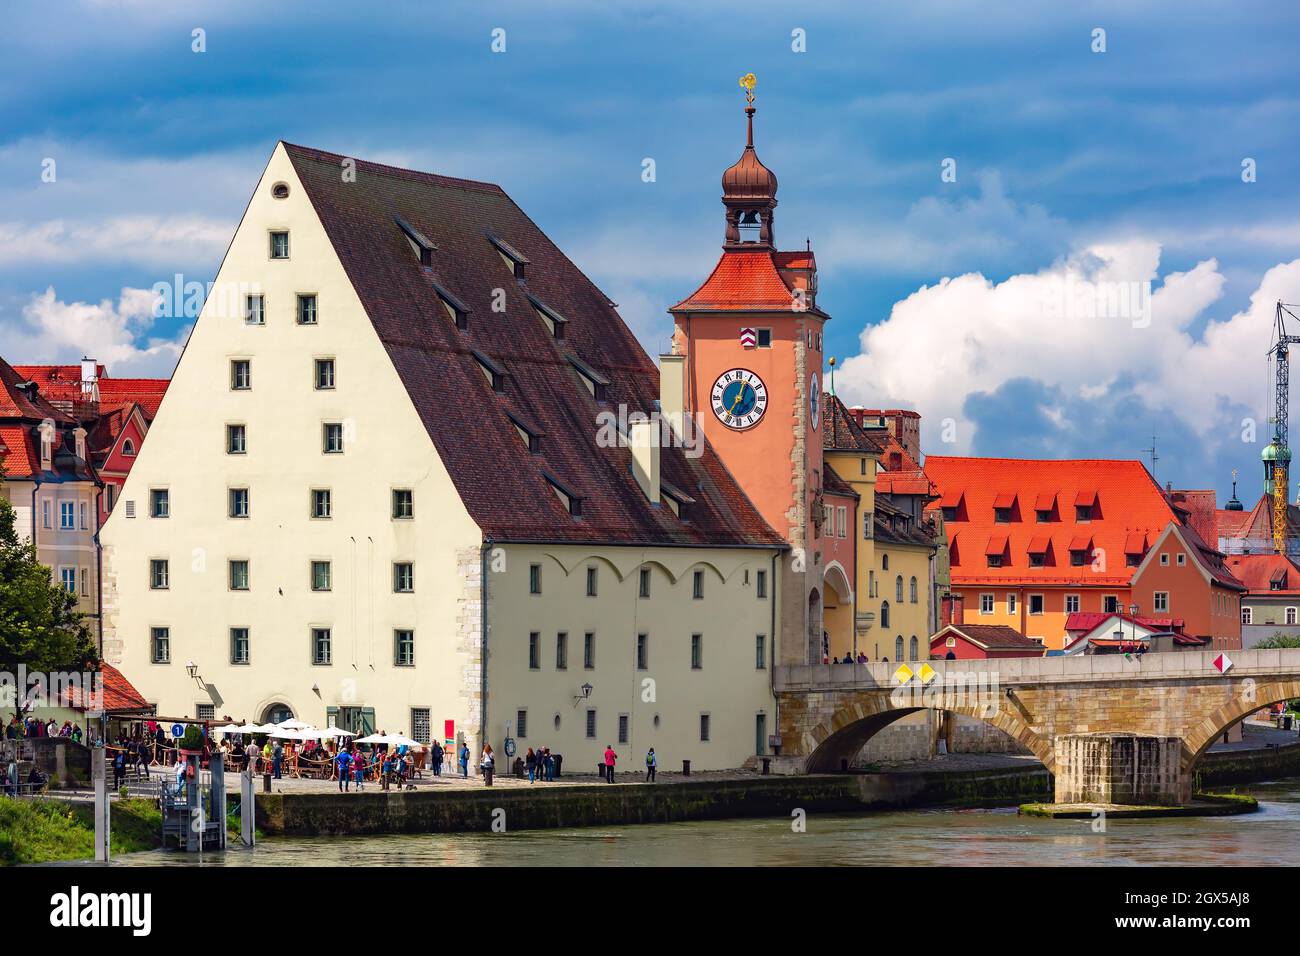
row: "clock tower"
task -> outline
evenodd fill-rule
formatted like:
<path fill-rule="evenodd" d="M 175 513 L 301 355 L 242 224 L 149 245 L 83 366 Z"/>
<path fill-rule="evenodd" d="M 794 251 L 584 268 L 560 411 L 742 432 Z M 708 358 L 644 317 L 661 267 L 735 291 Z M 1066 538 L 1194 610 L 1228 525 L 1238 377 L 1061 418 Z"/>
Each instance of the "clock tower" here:
<path fill-rule="evenodd" d="M 820 663 L 823 656 L 823 526 L 822 394 L 823 326 L 830 317 L 818 309 L 815 259 L 809 242 L 804 250 L 781 252 L 775 245 L 776 176 L 758 158 L 754 144 L 753 74 L 740 80 L 746 92 L 747 141 L 740 158 L 722 176 L 725 223 L 721 257 L 701 287 L 670 310 L 675 322 L 672 354 L 660 357 L 664 375 L 683 381 L 682 408 L 702 425 L 709 442 L 766 520 L 792 546 L 779 576 L 780 624 L 778 651 L 780 663 Z"/>

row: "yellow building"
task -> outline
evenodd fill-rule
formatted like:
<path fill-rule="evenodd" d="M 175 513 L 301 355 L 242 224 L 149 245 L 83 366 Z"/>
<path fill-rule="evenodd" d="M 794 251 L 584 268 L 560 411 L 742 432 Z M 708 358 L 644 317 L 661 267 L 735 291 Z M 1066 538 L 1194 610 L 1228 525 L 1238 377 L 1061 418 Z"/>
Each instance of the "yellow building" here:
<path fill-rule="evenodd" d="M 735 767 L 763 751 L 775 725 L 771 678 L 785 541 L 768 526 L 698 432 L 678 421 L 676 431 L 642 419 L 664 400 L 657 371 L 609 302 L 497 186 L 382 166 L 281 143 L 259 181 L 144 445 L 104 528 L 105 654 L 165 714 L 261 721 L 297 718 L 481 746 L 551 747 L 572 768 L 589 770 L 610 743 L 633 768 L 652 745 L 665 769 L 688 759 L 698 768 Z"/>

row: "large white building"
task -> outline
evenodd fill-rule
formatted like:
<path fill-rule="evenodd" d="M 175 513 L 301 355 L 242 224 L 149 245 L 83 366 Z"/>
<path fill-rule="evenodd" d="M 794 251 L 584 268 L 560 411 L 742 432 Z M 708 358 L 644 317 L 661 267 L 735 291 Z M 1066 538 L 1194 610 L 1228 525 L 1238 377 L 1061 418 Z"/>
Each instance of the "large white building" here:
<path fill-rule="evenodd" d="M 253 194 L 149 433 L 102 533 L 105 569 L 105 654 L 162 713 L 263 721 L 288 716 L 444 739 L 550 747 L 585 769 L 611 744 L 634 763 L 653 745 L 665 766 L 733 767 L 765 749 L 776 724 L 770 678 L 776 648 L 783 538 L 770 528 L 708 444 L 697 458 L 678 448 L 611 448 L 598 440 L 600 412 L 651 411 L 660 397 L 658 372 L 608 300 L 497 186 L 397 169 L 280 143 Z"/>

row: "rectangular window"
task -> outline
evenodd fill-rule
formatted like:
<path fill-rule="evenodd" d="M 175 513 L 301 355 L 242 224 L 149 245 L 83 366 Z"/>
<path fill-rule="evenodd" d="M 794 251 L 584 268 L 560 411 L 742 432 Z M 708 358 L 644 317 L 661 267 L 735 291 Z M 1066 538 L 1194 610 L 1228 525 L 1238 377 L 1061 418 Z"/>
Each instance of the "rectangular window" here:
<path fill-rule="evenodd" d="M 394 665 L 402 667 L 414 666 L 414 631 L 410 629 L 395 629 L 394 634 Z"/>
<path fill-rule="evenodd" d="M 521 709 L 516 712 L 516 736 L 520 739 L 526 739 L 527 735 L 527 710 Z"/>
<path fill-rule="evenodd" d="M 45 500 L 42 502 L 43 508 L 43 526 L 46 530 L 51 528 L 51 509 L 49 500 Z"/>
<path fill-rule="evenodd" d="M 66 501 L 60 503 L 60 530 L 75 530 L 75 503 Z"/>
<path fill-rule="evenodd" d="M 637 634 L 636 645 L 636 668 L 643 671 L 648 669 L 648 634 L 644 633 Z"/>
<path fill-rule="evenodd" d="M 81 530 L 88 530 L 88 516 L 87 505 L 84 501 L 79 504 L 79 526 Z"/>
<path fill-rule="evenodd" d="M 1040 615 L 1044 613 L 1044 596 L 1041 594 L 1032 594 L 1028 596 L 1028 613 L 1031 615 Z"/>
<path fill-rule="evenodd" d="M 249 561 L 245 559 L 231 559 L 229 563 L 229 586 L 231 590 L 249 590 Z"/>
<path fill-rule="evenodd" d="M 651 579 L 651 573 L 649 568 L 641 568 L 639 574 L 639 597 L 643 599 L 650 597 Z"/>
<path fill-rule="evenodd" d="M 710 739 L 710 714 L 700 714 L 700 742 L 708 742 Z"/>
<path fill-rule="evenodd" d="M 627 744 L 629 740 L 629 714 L 620 714 L 618 718 L 618 743 L 623 744 Z"/>
<path fill-rule="evenodd" d="M 414 576 L 413 563 L 407 562 L 399 562 L 393 564 L 393 590 L 397 593 L 412 593 L 414 589 Z"/>
<path fill-rule="evenodd" d="M 170 514 L 169 503 L 169 490 L 165 489 L 150 489 L 150 516 L 154 518 L 168 518 Z"/>
<path fill-rule="evenodd" d="M 1092 505 L 1076 505 L 1076 522 L 1086 523 L 1091 521 L 1093 512 Z"/>
<path fill-rule="evenodd" d="M 995 508 L 995 523 L 1010 523 L 1011 519 L 1011 508 Z"/>
<path fill-rule="evenodd" d="M 76 568 L 60 568 L 60 580 L 65 591 L 70 594 L 76 595 Z"/>
<path fill-rule="evenodd" d="M 556 638 L 556 670 L 567 670 L 567 632 L 558 632 Z"/>
<path fill-rule="evenodd" d="M 538 595 L 542 593 L 541 576 L 541 564 L 531 564 L 529 568 L 529 594 Z"/>
<path fill-rule="evenodd" d="M 847 506 L 837 506 L 837 537 L 842 538 L 847 538 Z"/>
<path fill-rule="evenodd" d="M 332 517 L 332 494 L 330 489 L 312 489 L 311 494 L 311 517 L 315 519 L 328 519 Z"/>
<path fill-rule="evenodd" d="M 170 659 L 170 631 L 168 627 L 151 627 L 151 655 L 153 663 L 168 663 Z"/>
<path fill-rule="evenodd" d="M 150 559 L 150 588 L 155 590 L 168 589 L 169 585 L 169 563 L 167 559 Z"/>
<path fill-rule="evenodd" d="M 247 390 L 251 388 L 251 360 L 245 359 L 237 359 L 230 362 L 230 377 L 232 390 Z"/>
<path fill-rule="evenodd" d="M 595 647 L 595 634 L 591 632 L 584 633 L 584 668 L 588 670 L 594 669 Z"/>
<path fill-rule="evenodd" d="M 1045 554 L 1041 553 L 1029 553 L 1029 567 L 1044 567 L 1046 563 L 1045 558 Z"/>
<path fill-rule="evenodd" d="M 335 360 L 331 358 L 315 359 L 315 390 L 330 390 L 335 388 Z"/>
<path fill-rule="evenodd" d="M 249 647 L 249 627 L 232 627 L 230 631 L 231 651 L 231 665 L 248 665 L 250 660 Z"/>
<path fill-rule="evenodd" d="M 980 595 L 980 614 L 989 615 L 994 613 L 995 595 L 987 593 Z"/>
<path fill-rule="evenodd" d="M 702 599 L 704 596 L 704 575 L 703 571 L 697 570 L 693 572 L 693 599 Z"/>
<path fill-rule="evenodd" d="M 247 325 L 261 326 L 265 324 L 265 310 L 264 295 L 258 294 L 251 294 L 246 296 L 245 321 Z"/>
<path fill-rule="evenodd" d="M 227 453 L 234 455 L 246 454 L 246 426 L 242 424 L 228 424 L 226 428 L 227 444 Z"/>
<path fill-rule="evenodd" d="M 81 589 L 81 597 L 89 597 L 90 591 L 90 577 L 88 568 L 82 568 L 80 573 Z"/>
<path fill-rule="evenodd" d="M 1077 613 L 1080 609 L 1080 597 L 1076 594 L 1070 594 L 1065 596 L 1065 609 L 1067 613 Z"/>
<path fill-rule="evenodd" d="M 289 233 L 286 231 L 272 231 L 270 234 L 270 259 L 285 259 L 289 258 Z"/>
<path fill-rule="evenodd" d="M 1088 564 L 1088 551 L 1084 549 L 1072 549 L 1070 552 L 1070 562 L 1072 566 L 1080 567 Z"/>
<path fill-rule="evenodd" d="M 1106 613 L 1119 613 L 1120 609 L 1119 600 L 1116 596 L 1108 596 L 1104 598 L 1103 608 Z"/>
<path fill-rule="evenodd" d="M 691 634 L 691 668 L 694 670 L 702 669 L 702 634 Z"/>
<path fill-rule="evenodd" d="M 593 740 L 596 736 L 596 709 L 588 709 L 586 712 L 586 737 Z"/>
<path fill-rule="evenodd" d="M 769 328 L 760 328 L 756 330 L 757 348 L 771 348 L 772 340 L 772 330 Z"/>
<path fill-rule="evenodd" d="M 1253 617 L 1253 609 L 1248 607 L 1241 608 L 1242 625 L 1251 625 Z"/>
<path fill-rule="evenodd" d="M 413 491 L 408 489 L 394 489 L 392 493 L 393 509 L 393 518 L 400 520 L 413 518 Z"/>
<path fill-rule="evenodd" d="M 594 567 L 588 567 L 586 570 L 586 592 L 587 596 L 592 597 L 597 596 L 597 569 Z"/>
<path fill-rule="evenodd" d="M 431 733 L 431 712 L 429 708 L 417 708 L 413 707 L 410 711 L 411 715 L 411 735 L 413 739 L 422 744 L 428 745 L 432 742 Z"/>
<path fill-rule="evenodd" d="M 1008 593 L 1006 597 L 1007 615 L 1012 615 L 1016 614 L 1017 608 L 1017 595 L 1014 593 Z"/>
<path fill-rule="evenodd" d="M 327 627 L 315 627 L 311 629 L 312 649 L 312 664 L 317 665 L 328 665 L 332 663 L 332 636 L 331 629 Z"/>
<path fill-rule="evenodd" d="M 1186 554 L 1179 552 L 1176 557 L 1176 565 L 1181 567 L 1186 565 Z"/>
<path fill-rule="evenodd" d="M 756 574 L 756 598 L 764 600 L 767 596 L 767 572 L 764 570 L 758 570 Z"/>
<path fill-rule="evenodd" d="M 323 454 L 341 454 L 343 450 L 343 425 L 339 423 L 324 423 L 323 428 Z"/>
<path fill-rule="evenodd" d="M 530 632 L 529 637 L 529 668 L 533 670 L 540 670 L 540 632 Z"/>
<path fill-rule="evenodd" d="M 317 325 L 317 296 L 313 294 L 298 294 L 297 299 L 297 322 L 301 325 Z"/>
<path fill-rule="evenodd" d="M 1169 592 L 1157 591 L 1153 593 L 1153 607 L 1155 612 L 1168 612 L 1169 608 Z"/>
<path fill-rule="evenodd" d="M 762 634 L 757 634 L 755 640 L 755 663 L 756 669 L 761 670 L 766 669 L 766 637 Z"/>
<path fill-rule="evenodd" d="M 249 490 L 245 488 L 229 489 L 229 517 L 234 518 L 249 518 Z"/>
<path fill-rule="evenodd" d="M 202 721 L 212 721 L 215 717 L 215 705 L 210 703 L 207 704 L 199 703 L 196 706 L 196 719 Z"/>
<path fill-rule="evenodd" d="M 327 561 L 319 561 L 313 560 L 311 564 L 311 590 L 316 591 L 331 591 L 331 563 Z"/>
<path fill-rule="evenodd" d="M 111 483 L 106 483 L 105 488 L 105 511 L 111 512 L 113 507 L 116 489 L 117 486 Z"/>

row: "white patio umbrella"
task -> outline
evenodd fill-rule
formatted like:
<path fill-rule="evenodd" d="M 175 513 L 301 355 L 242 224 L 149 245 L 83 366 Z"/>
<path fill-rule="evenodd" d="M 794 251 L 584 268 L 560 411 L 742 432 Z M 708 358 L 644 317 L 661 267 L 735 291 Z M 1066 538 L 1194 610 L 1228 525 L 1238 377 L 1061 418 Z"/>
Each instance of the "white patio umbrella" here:
<path fill-rule="evenodd" d="M 358 743 L 375 744 L 389 742 L 388 736 L 375 733 L 365 737 L 359 738 L 354 742 Z"/>
<path fill-rule="evenodd" d="M 243 729 L 238 725 L 232 723 L 221 727 L 214 728 L 214 732 L 228 735 L 242 733 Z"/>
<path fill-rule="evenodd" d="M 281 728 L 269 734 L 272 739 L 293 740 L 300 740 L 315 739 L 316 732 L 311 728 L 303 729 Z"/>
<path fill-rule="evenodd" d="M 321 730 L 315 732 L 321 739 L 333 739 L 343 737 L 353 737 L 358 736 L 353 732 L 344 730 L 333 725 L 331 725 Z"/>
<path fill-rule="evenodd" d="M 290 730 L 298 730 L 311 728 L 311 724 L 291 718 L 274 725 L 281 729 Z"/>
<path fill-rule="evenodd" d="M 391 746 L 401 746 L 405 745 L 409 748 L 421 748 L 423 745 L 409 737 L 401 734 L 388 735 L 386 742 Z"/>

